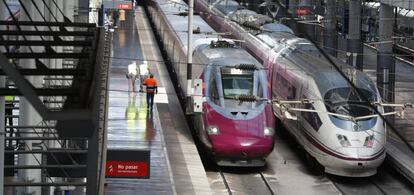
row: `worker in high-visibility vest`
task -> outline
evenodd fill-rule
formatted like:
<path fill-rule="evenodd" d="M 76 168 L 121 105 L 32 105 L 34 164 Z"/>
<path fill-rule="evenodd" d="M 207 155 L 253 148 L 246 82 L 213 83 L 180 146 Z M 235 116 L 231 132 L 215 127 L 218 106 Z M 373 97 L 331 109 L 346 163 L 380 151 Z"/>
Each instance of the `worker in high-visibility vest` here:
<path fill-rule="evenodd" d="M 6 96 L 4 97 L 5 101 L 5 115 L 7 116 L 6 118 L 8 122 L 9 127 L 10 126 L 13 126 L 13 117 L 12 119 L 14 104 L 14 96 Z"/>
<path fill-rule="evenodd" d="M 157 82 L 153 75 L 154 74 L 149 74 L 149 78 L 145 79 L 143 83 L 146 87 L 146 91 L 147 95 L 146 97 L 147 101 L 147 109 L 151 109 L 152 111 L 154 100 L 154 95 L 158 93 L 157 84 Z"/>

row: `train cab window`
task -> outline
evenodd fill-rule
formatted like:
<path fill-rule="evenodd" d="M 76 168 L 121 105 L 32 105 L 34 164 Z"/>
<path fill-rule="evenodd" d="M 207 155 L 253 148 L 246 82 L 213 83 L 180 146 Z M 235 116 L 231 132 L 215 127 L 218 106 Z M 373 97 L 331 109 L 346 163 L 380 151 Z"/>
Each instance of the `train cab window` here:
<path fill-rule="evenodd" d="M 251 71 L 246 71 L 238 69 L 230 68 L 222 68 L 222 82 L 224 98 L 227 99 L 232 99 L 241 95 L 253 95 L 253 72 Z"/>
<path fill-rule="evenodd" d="M 347 87 L 342 88 L 337 88 L 329 90 L 325 95 L 324 99 L 326 105 L 329 112 L 346 115 L 348 116 L 357 117 L 369 115 L 374 114 L 374 110 L 370 106 L 370 105 L 363 101 L 363 100 L 358 94 L 355 90 Z M 375 95 L 368 91 L 364 89 L 358 89 L 364 93 L 363 95 L 369 99 L 369 101 L 375 101 Z"/>
<path fill-rule="evenodd" d="M 328 112 L 334 113 L 346 116 L 359 117 L 375 114 L 375 111 L 371 107 L 369 103 L 363 101 L 363 100 L 358 94 L 355 90 L 348 87 L 344 87 L 342 88 L 335 88 L 330 90 L 325 94 L 324 99 L 326 107 Z M 338 127 L 345 130 L 360 131 L 371 129 L 376 123 L 378 117 L 375 117 L 357 120 L 358 125 L 354 125 L 354 122 L 347 118 L 339 116 L 334 116 L 330 115 L 331 121 Z M 363 94 L 370 102 L 376 101 L 376 94 L 368 91 L 369 90 L 358 88 Z"/>

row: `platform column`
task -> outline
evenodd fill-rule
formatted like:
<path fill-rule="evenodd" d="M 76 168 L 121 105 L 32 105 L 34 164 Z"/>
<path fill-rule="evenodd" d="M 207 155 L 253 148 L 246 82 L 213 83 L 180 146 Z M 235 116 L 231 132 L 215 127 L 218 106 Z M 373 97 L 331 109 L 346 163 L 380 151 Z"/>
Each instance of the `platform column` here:
<path fill-rule="evenodd" d="M 324 34 L 324 48 L 327 53 L 333 56 L 336 56 L 337 44 L 336 20 L 336 0 L 327 0 L 326 9 L 325 25 Z"/>
<path fill-rule="evenodd" d="M 76 19 L 76 22 L 84 22 L 88 23 L 89 21 L 89 0 L 75 0 L 78 1 L 77 8 L 78 6 L 78 15 Z"/>
<path fill-rule="evenodd" d="M 300 0 L 288 0 L 288 4 L 289 12 L 293 15 L 291 16 L 296 16 L 296 11 L 298 7 L 299 1 Z"/>
<path fill-rule="evenodd" d="M 363 46 L 361 40 L 361 0 L 350 0 L 349 3 L 349 25 L 348 38 L 347 51 L 348 51 L 350 55 L 349 54 L 348 60 L 349 64 L 360 70 L 364 69 L 363 68 Z"/>
<path fill-rule="evenodd" d="M 43 120 L 27 99 L 23 97 L 20 97 L 19 106 L 19 126 L 36 126 Z M 25 182 L 32 182 L 36 183 L 41 182 L 41 169 L 19 169 L 18 172 L 19 179 Z M 41 164 L 41 155 L 37 154 L 20 154 L 18 160 L 19 160 L 18 165 L 39 165 L 39 161 Z M 31 1 L 21 1 L 26 7 L 30 15 L 34 21 L 41 21 L 43 20 L 40 16 L 37 10 L 33 5 Z M 17 187 L 18 195 L 23 194 L 41 194 L 41 187 Z M 42 87 L 43 78 L 39 76 L 27 76 L 26 79 L 33 84 L 34 87 Z M 25 151 L 26 150 L 39 149 L 40 143 L 37 141 L 26 140 L 23 145 Z M 36 68 L 34 59 L 22 59 L 19 63 L 22 67 L 27 68 Z M 23 11 L 21 11 L 21 21 L 29 21 L 28 15 Z M 44 5 L 41 0 L 35 0 L 34 2 L 36 3 L 40 10 L 44 10 Z M 22 47 L 21 50 L 23 52 L 32 52 L 28 47 Z M 33 52 L 43 52 L 43 49 L 32 47 Z M 32 132 L 34 129 L 21 129 L 20 132 Z M 32 27 L 21 27 L 27 30 L 37 30 Z M 26 37 L 27 40 L 39 40 L 38 38 Z M 33 135 L 21 133 L 21 137 L 28 136 L 33 136 Z M 38 30 L 43 30 L 41 26 Z"/>
<path fill-rule="evenodd" d="M 187 58 L 187 80 L 191 80 L 192 78 L 192 65 L 193 61 L 192 57 L 193 43 L 192 45 L 193 31 L 193 24 L 194 0 L 189 0 L 189 5 L 188 3 L 189 8 L 188 19 L 188 39 Z M 189 92 L 187 90 L 187 96 Z M 184 88 L 187 89 L 187 88 L 188 87 Z"/>
<path fill-rule="evenodd" d="M 5 150 L 5 107 L 5 103 L 4 96 L 0 96 L 0 141 L 0 186 L 0 195 L 4 193 L 4 168 Z M 5 86 L 5 79 L 6 78 L 2 77 L 0 79 L 0 88 L 4 88 Z M 4 18 L 0 16 L 2 20 Z"/>
<path fill-rule="evenodd" d="M 0 147 L 0 159 L 5 159 L 4 153 L 5 147 L 4 149 L 5 143 L 5 105 L 4 96 L 0 96 Z M 4 194 L 4 160 L 0 160 L 0 194 Z M 5 20 L 7 16 L 7 11 L 3 2 L 0 2 L 0 20 Z M 4 77 L 0 77 L 0 88 L 4 88 L 5 86 L 5 79 Z M 0 52 L 4 52 L 3 47 L 2 49 L 1 47 Z M 0 30 L 5 30 L 1 28 L 0 26 Z"/>
<path fill-rule="evenodd" d="M 392 38 L 393 34 L 394 18 L 393 7 L 386 4 L 381 3 L 380 11 L 379 28 L 379 39 L 377 61 L 378 62 L 377 69 L 377 84 L 379 88 L 382 97 L 385 101 L 390 102 L 394 102 L 395 80 L 395 62 L 393 54 L 393 40 Z"/>
<path fill-rule="evenodd" d="M 5 105 L 4 96 L 0 96 L 0 146 L 0 159 L 5 159 L 4 153 L 5 147 L 4 149 L 5 143 Z M 3 194 L 4 192 L 4 160 L 0 160 L 0 194 Z M 6 12 L 7 14 L 6 9 L 3 2 L 0 2 L 0 20 L 5 20 L 6 16 L 7 18 Z M 5 79 L 4 77 L 0 77 L 0 88 L 4 88 L 5 86 Z M 5 51 L 2 49 L 0 49 L 0 53 L 1 52 Z M 5 30 L 3 29 L 2 29 L 0 26 L 0 30 Z"/>
<path fill-rule="evenodd" d="M 304 19 L 307 20 L 314 20 L 315 18 L 313 13 L 311 13 L 313 9 L 313 5 L 314 5 L 312 0 L 300 0 L 300 4 L 299 4 L 301 9 L 309 9 L 309 14 L 305 15 L 304 14 Z M 314 28 L 314 27 L 315 26 L 311 27 Z"/>

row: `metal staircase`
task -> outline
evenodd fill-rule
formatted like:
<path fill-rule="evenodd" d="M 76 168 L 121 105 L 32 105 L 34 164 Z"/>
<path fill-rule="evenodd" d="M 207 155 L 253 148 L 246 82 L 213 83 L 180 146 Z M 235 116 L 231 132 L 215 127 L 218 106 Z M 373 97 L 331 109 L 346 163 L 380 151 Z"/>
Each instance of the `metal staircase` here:
<path fill-rule="evenodd" d="M 20 97 L 14 102 L 13 115 L 6 115 L 5 117 L 14 119 L 13 126 L 6 125 L 4 129 L 5 141 L 5 163 L 4 168 L 7 179 L 3 186 L 13 189 L 31 186 L 41 188 L 42 193 L 46 194 L 62 186 L 77 188 L 79 192 L 86 190 L 86 194 L 98 194 L 102 186 L 103 163 L 105 159 L 105 137 L 106 125 L 108 73 L 110 61 L 111 35 L 101 28 L 97 28 L 95 24 L 70 22 L 64 15 L 64 21 L 58 21 L 56 16 L 54 21 L 43 20 L 39 21 L 33 19 L 33 15 L 41 15 L 44 20 L 42 13 L 31 13 L 27 11 L 29 6 L 37 7 L 36 1 L 32 0 L 22 4 L 22 14 L 28 15 L 29 21 L 20 21 L 12 16 L 12 21 L 0 21 L 0 76 L 6 76 L 13 87 L 0 87 L 0 96 L 13 95 L 23 97 L 34 107 L 43 120 L 35 125 L 25 126 L 19 125 Z M 19 171 L 29 169 L 41 169 L 41 182 L 26 181 L 19 178 Z M 34 157 L 36 163 L 31 165 L 18 163 L 25 154 Z M 41 86 L 33 84 L 26 76 L 34 76 L 43 78 Z M 34 62 L 34 66 L 26 63 Z M 58 8 L 61 14 L 64 13 Z"/>

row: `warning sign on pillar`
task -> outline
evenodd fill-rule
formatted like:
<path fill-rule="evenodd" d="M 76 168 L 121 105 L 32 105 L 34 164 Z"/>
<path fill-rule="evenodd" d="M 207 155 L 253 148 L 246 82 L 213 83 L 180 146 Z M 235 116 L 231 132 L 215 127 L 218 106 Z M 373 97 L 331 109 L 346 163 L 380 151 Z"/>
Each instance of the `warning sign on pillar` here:
<path fill-rule="evenodd" d="M 134 150 L 107 150 L 107 158 L 105 175 L 109 178 L 137 178 L 148 179 L 150 176 L 150 151 Z"/>
<path fill-rule="evenodd" d="M 128 2 L 130 3 L 119 3 L 117 7 L 119 8 L 117 9 L 132 9 L 132 3 Z"/>

